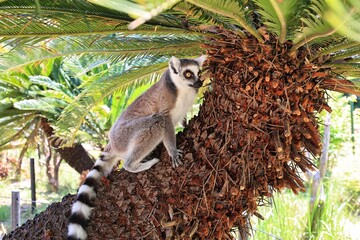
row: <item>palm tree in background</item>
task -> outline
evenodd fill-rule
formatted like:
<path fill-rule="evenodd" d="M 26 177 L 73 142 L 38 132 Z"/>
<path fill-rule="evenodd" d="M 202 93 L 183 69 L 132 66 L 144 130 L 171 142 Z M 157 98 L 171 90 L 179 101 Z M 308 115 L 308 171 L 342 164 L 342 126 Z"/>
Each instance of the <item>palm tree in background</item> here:
<path fill-rule="evenodd" d="M 70 147 L 61 148 L 62 140 L 54 135 L 54 130 L 51 124 L 56 122 L 63 109 L 71 102 L 74 97 L 80 93 L 78 86 L 81 82 L 67 73 L 62 66 L 62 62 L 59 58 L 36 65 L 28 66 L 21 71 L 13 71 L 6 75 L 4 74 L 0 80 L 0 87 L 2 91 L 0 94 L 1 99 L 0 106 L 0 127 L 2 134 L 0 145 L 1 150 L 13 148 L 15 142 L 20 142 L 17 147 L 21 147 L 21 151 L 18 159 L 17 169 L 16 171 L 19 178 L 21 168 L 22 160 L 28 148 L 38 149 L 39 150 L 44 149 L 44 143 L 48 142 L 51 147 L 71 166 L 80 173 L 92 167 L 94 161 L 81 144 L 77 143 Z M 91 135 L 94 142 L 98 141 L 96 136 L 101 139 L 104 137 L 102 127 L 94 120 L 93 111 L 84 123 L 84 128 L 80 135 L 85 136 Z M 83 136 L 81 140 L 86 140 Z M 44 141 L 45 137 L 49 141 Z M 25 138 L 25 142 L 21 141 Z"/>
<path fill-rule="evenodd" d="M 161 148 L 158 153 L 163 161 L 147 172 L 134 175 L 123 171 L 113 173 L 110 177 L 110 185 L 100 188 L 92 222 L 88 228 L 91 239 L 103 237 L 114 238 L 121 236 L 128 239 L 145 238 L 231 238 L 230 230 L 234 227 L 239 227 L 245 236 L 248 232 L 247 219 L 253 215 L 261 217 L 257 212 L 257 206 L 266 205 L 274 190 L 289 188 L 296 193 L 305 189 L 298 172 L 312 170 L 314 166 L 306 153 L 318 156 L 321 150 L 321 137 L 319 133 L 316 113 L 325 110 L 331 113 L 331 108 L 327 103 L 327 90 L 360 95 L 358 80 L 360 44 L 355 37 L 348 37 L 337 32 L 345 25 L 352 26 L 351 30 L 356 32 L 354 21 L 359 22 L 359 10 L 353 2 L 344 2 L 340 5 L 354 10 L 337 26 L 329 23 L 324 17 L 332 14 L 325 1 L 290 0 L 286 1 L 265 0 L 247 1 L 236 0 L 164 1 L 147 1 L 148 5 L 139 5 L 132 1 L 92 1 L 105 7 L 78 0 L 69 2 L 51 1 L 4 1 L 0 6 L 2 14 L 0 35 L 4 46 L 12 46 L 13 50 L 2 55 L 0 64 L 3 74 L 34 64 L 61 57 L 66 61 L 71 58 L 86 59 L 88 71 L 99 67 L 104 70 L 90 77 L 83 85 L 85 90 L 63 111 L 55 126 L 57 136 L 62 137 L 68 145 L 73 143 L 91 109 L 115 93 L 122 94 L 128 87 L 155 80 L 167 66 L 167 60 L 172 54 L 181 57 L 193 57 L 205 52 L 208 56 L 206 67 L 211 80 L 198 116 L 190 121 L 184 132 L 178 135 L 178 146 L 183 149 L 186 165 L 175 170 L 171 169 L 169 159 Z M 42 216 L 43 221 L 57 222 L 56 226 L 36 232 L 36 226 L 32 225 L 35 238 L 50 231 L 53 236 L 63 236 L 71 197 L 63 200 L 63 205 L 47 210 Z M 104 7 L 125 11 L 132 16 L 141 15 L 135 22 L 125 14 Z M 113 71 L 118 64 L 126 66 L 122 71 Z M 21 228 L 13 237 L 22 237 Z"/>

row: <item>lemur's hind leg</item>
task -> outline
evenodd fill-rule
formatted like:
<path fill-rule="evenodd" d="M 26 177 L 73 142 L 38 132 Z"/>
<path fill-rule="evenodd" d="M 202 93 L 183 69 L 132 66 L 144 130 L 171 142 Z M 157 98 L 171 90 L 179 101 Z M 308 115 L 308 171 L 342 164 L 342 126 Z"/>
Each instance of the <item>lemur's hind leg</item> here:
<path fill-rule="evenodd" d="M 124 158 L 124 162 L 123 166 L 127 171 L 136 173 L 137 172 L 144 171 L 150 168 L 160 160 L 155 158 L 145 162 L 141 162 L 162 140 L 164 135 L 165 127 L 165 116 L 162 114 L 154 114 L 154 115 L 142 118 L 136 121 L 138 126 L 141 131 L 136 132 L 133 136 L 127 149 L 126 155 Z"/>

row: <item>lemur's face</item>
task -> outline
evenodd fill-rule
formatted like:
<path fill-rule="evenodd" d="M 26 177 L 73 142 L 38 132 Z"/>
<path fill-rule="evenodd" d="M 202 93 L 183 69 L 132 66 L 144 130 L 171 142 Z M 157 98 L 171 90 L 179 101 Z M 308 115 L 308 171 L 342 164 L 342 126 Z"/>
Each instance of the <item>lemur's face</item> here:
<path fill-rule="evenodd" d="M 201 76 L 201 71 L 197 62 L 195 61 L 191 61 L 193 62 L 190 62 L 185 65 L 185 63 L 182 67 L 181 65 L 180 76 L 183 82 L 190 87 L 197 89 L 201 87 L 202 86 L 202 82 L 200 78 Z"/>
<path fill-rule="evenodd" d="M 198 89 L 202 86 L 201 75 L 201 67 L 205 58 L 206 57 L 201 57 L 201 59 L 178 59 L 174 57 L 173 56 L 169 63 L 171 69 L 169 70 L 173 73 L 175 84 L 176 86 L 182 88 L 189 87 L 193 88 L 197 90 Z"/>

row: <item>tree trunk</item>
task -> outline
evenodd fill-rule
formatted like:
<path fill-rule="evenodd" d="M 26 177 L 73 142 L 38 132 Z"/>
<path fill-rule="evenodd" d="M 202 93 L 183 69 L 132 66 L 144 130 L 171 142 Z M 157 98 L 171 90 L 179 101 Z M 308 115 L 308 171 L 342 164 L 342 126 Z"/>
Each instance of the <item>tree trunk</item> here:
<path fill-rule="evenodd" d="M 73 168 L 78 172 L 81 174 L 83 171 L 88 170 L 93 166 L 94 162 L 87 152 L 83 147 L 81 144 L 75 144 L 73 147 L 55 148 L 55 151 L 59 153 L 62 159 L 63 159 Z M 54 145 L 51 146 L 55 147 Z"/>
<path fill-rule="evenodd" d="M 83 171 L 91 169 L 94 163 L 94 161 L 88 153 L 81 144 L 76 144 L 71 147 L 60 147 L 62 140 L 53 136 L 53 128 L 49 124 L 46 119 L 42 119 L 42 123 L 41 126 L 47 137 L 51 146 L 55 151 L 59 153 L 62 159 L 66 162 L 79 173 L 81 174 Z"/>
<path fill-rule="evenodd" d="M 48 186 L 50 191 L 54 192 L 58 192 L 59 186 L 59 178 L 58 180 L 59 170 L 62 159 L 56 151 L 53 155 L 53 150 L 49 144 L 47 144 L 48 146 L 48 153 L 46 154 L 45 150 L 44 153 L 46 156 L 46 173 L 48 180 Z"/>
<path fill-rule="evenodd" d="M 53 159 L 54 169 L 54 181 L 56 188 L 56 192 L 58 191 L 59 185 L 59 171 L 62 160 L 58 154 L 55 154 Z"/>

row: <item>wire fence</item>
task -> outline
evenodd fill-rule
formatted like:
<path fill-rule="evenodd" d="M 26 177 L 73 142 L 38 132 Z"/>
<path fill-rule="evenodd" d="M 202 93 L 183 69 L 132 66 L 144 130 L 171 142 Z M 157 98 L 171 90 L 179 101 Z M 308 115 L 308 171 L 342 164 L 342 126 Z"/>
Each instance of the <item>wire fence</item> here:
<path fill-rule="evenodd" d="M 4 196 L 0 196 L 0 205 L 3 205 L 3 203 L 8 203 L 10 207 L 11 204 L 11 201 L 12 197 L 10 196 L 8 197 Z M 22 199 L 20 195 L 20 204 L 31 204 L 32 202 L 32 200 L 30 199 Z M 42 199 L 34 201 L 39 204 L 49 204 L 53 202 L 46 200 L 40 200 Z M 9 192 L 9 195 L 11 195 L 11 192 Z"/>

